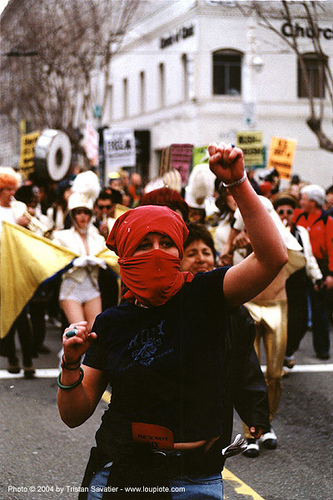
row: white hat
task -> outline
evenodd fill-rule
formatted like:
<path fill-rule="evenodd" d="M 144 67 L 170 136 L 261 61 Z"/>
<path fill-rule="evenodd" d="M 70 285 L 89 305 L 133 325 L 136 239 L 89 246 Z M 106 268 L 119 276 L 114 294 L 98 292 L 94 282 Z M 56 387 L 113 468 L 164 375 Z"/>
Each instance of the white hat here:
<path fill-rule="evenodd" d="M 73 192 L 84 194 L 85 196 L 94 200 L 98 197 L 100 190 L 100 185 L 98 177 L 94 172 L 90 171 L 84 171 L 86 172 L 79 173 L 76 177 L 73 182 L 72 188 Z"/>
<path fill-rule="evenodd" d="M 195 166 L 192 171 L 189 177 L 188 185 L 185 190 L 185 200 L 191 208 L 205 208 L 205 199 L 210 196 L 213 196 L 216 176 L 211 171 L 208 164 L 203 163 Z"/>
<path fill-rule="evenodd" d="M 321 207 L 324 205 L 326 196 L 325 189 L 318 185 L 310 185 L 303 187 L 301 190 L 301 194 L 306 194 L 310 200 L 312 200 L 316 201 L 319 206 Z"/>
<path fill-rule="evenodd" d="M 93 198 L 89 197 L 82 193 L 75 192 L 69 197 L 68 202 L 68 210 L 71 211 L 76 208 L 86 208 L 90 210 L 91 211 L 93 210 L 94 200 Z"/>
<path fill-rule="evenodd" d="M 188 207 L 199 209 L 204 209 L 205 207 L 204 198 L 202 203 L 198 203 L 190 187 L 191 186 L 186 186 L 185 189 L 185 198 L 184 196 L 186 203 L 190 206 Z M 201 199 L 200 202 L 202 201 Z"/>
<path fill-rule="evenodd" d="M 181 192 L 182 182 L 181 176 L 178 170 L 174 169 L 172 169 L 164 174 L 163 179 L 164 186 L 177 191 L 180 193 Z"/>

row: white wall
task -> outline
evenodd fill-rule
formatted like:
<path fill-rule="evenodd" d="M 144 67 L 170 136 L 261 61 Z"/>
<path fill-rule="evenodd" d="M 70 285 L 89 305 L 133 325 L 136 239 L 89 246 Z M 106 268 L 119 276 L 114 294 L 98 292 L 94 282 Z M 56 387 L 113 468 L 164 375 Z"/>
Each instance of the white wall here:
<path fill-rule="evenodd" d="M 150 128 L 152 137 L 152 152 L 174 143 L 190 143 L 201 147 L 211 141 L 234 140 L 236 132 L 245 129 L 242 96 L 212 96 L 212 54 L 215 50 L 229 48 L 245 53 L 247 49 L 247 20 L 233 9 L 221 15 L 221 9 L 205 8 L 202 2 L 198 8 L 188 8 L 196 2 L 174 2 L 170 0 L 165 11 L 160 6 L 156 15 L 144 19 L 142 25 L 135 28 L 131 43 L 123 54 L 116 57 L 112 63 L 111 81 L 113 88 L 113 119 L 108 124 L 115 127 Z M 309 112 L 307 99 L 298 99 L 297 94 L 297 63 L 295 54 L 290 51 L 286 53 L 286 46 L 272 33 L 262 28 L 257 28 L 258 50 L 264 62 L 262 73 L 255 75 L 256 91 L 257 130 L 262 130 L 264 144 L 268 149 L 272 136 L 297 139 L 297 147 L 293 171 L 305 179 L 325 185 L 332 184 L 333 168 L 333 155 L 318 148 L 317 139 L 305 123 Z M 194 101 L 185 103 L 182 58 L 182 54 L 194 54 Z M 160 39 L 175 35 L 181 27 L 194 25 L 194 36 L 179 40 L 164 49 L 160 49 Z M 141 113 L 139 76 L 141 71 L 145 72 L 146 90 L 146 111 Z M 159 83 L 159 63 L 165 64 L 165 105 L 161 105 Z M 128 78 L 128 118 L 123 117 L 123 78 Z M 329 137 L 333 137 L 333 129 L 329 117 L 330 109 L 327 101 L 327 119 L 324 126 Z M 324 49 L 332 61 L 333 51 L 333 39 L 323 42 Z M 303 51 L 311 51 L 311 40 L 300 40 Z M 333 18 L 321 21 L 321 25 L 332 26 Z M 152 159 L 151 171 L 157 173 L 158 167 Z M 280 28 L 282 22 L 276 21 L 276 26 Z"/>

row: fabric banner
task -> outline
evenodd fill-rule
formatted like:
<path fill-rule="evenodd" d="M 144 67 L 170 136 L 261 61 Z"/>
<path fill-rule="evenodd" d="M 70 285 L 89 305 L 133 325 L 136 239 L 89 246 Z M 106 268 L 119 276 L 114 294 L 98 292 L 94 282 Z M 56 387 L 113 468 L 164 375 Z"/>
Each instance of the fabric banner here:
<path fill-rule="evenodd" d="M 33 296 L 40 285 L 70 265 L 74 258 L 79 255 L 54 243 L 50 240 L 34 233 L 20 226 L 11 224 L 4 221 L 2 227 L 0 258 L 0 318 L 1 338 L 5 337 L 13 323 L 22 310 Z M 118 257 L 112 252 L 106 248 L 96 256 L 103 259 L 119 277 Z"/>

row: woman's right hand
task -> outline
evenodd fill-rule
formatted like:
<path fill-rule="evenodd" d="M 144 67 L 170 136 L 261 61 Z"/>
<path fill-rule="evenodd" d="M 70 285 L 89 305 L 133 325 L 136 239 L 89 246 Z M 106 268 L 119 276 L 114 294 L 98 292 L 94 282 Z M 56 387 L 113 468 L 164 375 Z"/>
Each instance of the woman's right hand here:
<path fill-rule="evenodd" d="M 68 328 L 65 329 L 62 339 L 63 346 L 64 352 L 64 359 L 66 363 L 70 364 L 80 360 L 81 356 L 86 352 L 92 343 L 97 337 L 97 334 L 94 332 L 89 332 L 88 327 L 87 321 L 83 321 L 79 322 L 70 324 Z M 75 330 L 77 334 L 68 338 L 65 333 Z"/>
<path fill-rule="evenodd" d="M 219 180 L 227 184 L 233 184 L 233 183 L 241 180 L 244 174 L 245 165 L 244 162 L 244 154 L 242 150 L 232 145 L 227 145 L 223 143 L 218 144 L 210 144 L 208 147 L 208 151 L 210 156 L 209 161 L 210 170 L 214 173 Z"/>

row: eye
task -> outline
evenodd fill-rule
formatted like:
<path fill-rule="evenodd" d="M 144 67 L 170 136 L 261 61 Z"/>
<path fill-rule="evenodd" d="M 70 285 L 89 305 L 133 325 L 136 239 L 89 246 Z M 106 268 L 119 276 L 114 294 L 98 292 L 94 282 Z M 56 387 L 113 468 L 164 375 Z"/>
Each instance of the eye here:
<path fill-rule="evenodd" d="M 151 244 L 152 243 L 147 242 L 143 242 L 137 247 L 136 251 L 146 250 L 150 248 Z"/>
<path fill-rule="evenodd" d="M 173 245 L 174 244 L 170 241 L 164 241 L 161 243 L 163 247 L 168 248 L 172 247 Z"/>
<path fill-rule="evenodd" d="M 195 256 L 196 254 L 196 252 L 195 251 L 191 251 L 186 253 L 186 257 L 190 258 Z"/>

